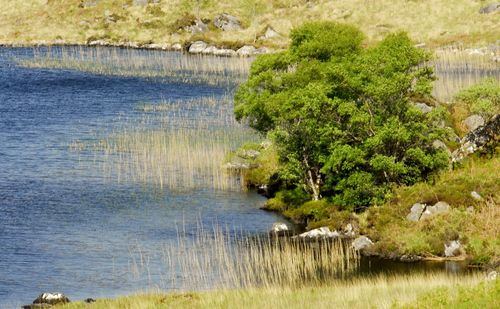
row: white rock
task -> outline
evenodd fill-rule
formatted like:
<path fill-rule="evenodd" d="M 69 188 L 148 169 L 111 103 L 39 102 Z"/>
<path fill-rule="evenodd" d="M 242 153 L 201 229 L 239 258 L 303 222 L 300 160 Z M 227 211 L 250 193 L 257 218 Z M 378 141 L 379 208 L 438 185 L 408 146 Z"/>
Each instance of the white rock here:
<path fill-rule="evenodd" d="M 335 238 L 340 236 L 340 235 L 337 231 L 333 231 L 333 232 L 327 227 L 322 227 L 300 234 L 299 237 L 304 238 L 310 239 L 327 238 Z"/>
<path fill-rule="evenodd" d="M 357 238 L 352 242 L 352 246 L 356 251 L 362 250 L 369 247 L 373 245 L 373 243 L 368 237 L 364 236 L 361 236 Z"/>
<path fill-rule="evenodd" d="M 253 46 L 249 45 L 245 45 L 236 51 L 239 56 L 250 56 L 254 55 L 257 49 Z"/>
<path fill-rule="evenodd" d="M 453 240 L 455 241 L 451 241 L 449 245 L 445 244 L 444 247 L 445 247 L 444 252 L 445 256 L 448 257 L 454 257 L 460 254 L 461 244 L 459 240 Z"/>
<path fill-rule="evenodd" d="M 406 218 L 410 221 L 416 222 L 417 220 L 418 222 L 422 214 L 426 207 L 426 205 L 425 204 L 415 203 L 411 208 L 410 212 L 407 216 Z"/>
<path fill-rule="evenodd" d="M 290 231 L 289 230 L 288 226 L 284 223 L 280 222 L 277 222 L 273 224 L 271 231 L 277 233 L 286 231 Z"/>
<path fill-rule="evenodd" d="M 494 270 L 490 271 L 489 271 L 486 276 L 486 280 L 489 281 L 493 281 L 497 279 L 498 275 L 498 273 Z"/>
<path fill-rule="evenodd" d="M 189 53 L 198 54 L 198 53 L 202 53 L 207 47 L 207 43 L 206 43 L 202 41 L 197 41 L 193 43 L 192 43 L 189 48 Z"/>
<path fill-rule="evenodd" d="M 481 195 L 477 192 L 476 191 L 472 191 L 470 195 L 471 195 L 472 198 L 478 201 L 482 201 L 483 199 Z"/>

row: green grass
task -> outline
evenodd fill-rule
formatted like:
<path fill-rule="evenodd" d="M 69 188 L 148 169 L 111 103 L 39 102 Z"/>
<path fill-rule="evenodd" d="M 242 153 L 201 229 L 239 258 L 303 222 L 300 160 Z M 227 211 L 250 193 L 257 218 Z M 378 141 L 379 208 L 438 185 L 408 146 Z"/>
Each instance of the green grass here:
<path fill-rule="evenodd" d="M 383 276 L 365 279 L 355 279 L 351 281 L 337 281 L 319 286 L 311 286 L 299 288 L 286 288 L 274 287 L 263 289 L 224 290 L 195 293 L 151 294 L 137 295 L 124 297 L 113 300 L 99 300 L 94 304 L 74 303 L 56 307 L 65 309 L 82 308 L 191 308 L 366 308 L 494 308 L 498 306 L 500 297 L 500 290 L 499 279 L 495 282 L 483 282 L 482 275 L 461 277 L 442 274 L 434 275 Z"/>

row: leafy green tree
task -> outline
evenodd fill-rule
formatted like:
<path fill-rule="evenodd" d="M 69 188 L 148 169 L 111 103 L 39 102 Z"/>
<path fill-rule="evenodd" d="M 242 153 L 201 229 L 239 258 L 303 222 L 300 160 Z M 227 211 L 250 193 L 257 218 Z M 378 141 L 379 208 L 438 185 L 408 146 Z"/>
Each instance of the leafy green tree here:
<path fill-rule="evenodd" d="M 247 121 L 249 125 L 262 133 L 271 136 L 278 149 L 279 157 L 283 167 L 280 173 L 283 180 L 296 186 L 301 186 L 309 193 L 314 201 L 327 196 L 338 205 L 358 209 L 382 200 L 393 184 L 411 184 L 425 179 L 438 170 L 448 165 L 448 159 L 445 153 L 432 147 L 432 141 L 440 137 L 443 132 L 433 126 L 431 117 L 419 111 L 412 103 L 412 99 L 430 96 L 433 70 L 423 64 L 431 57 L 425 51 L 415 48 L 406 35 L 401 33 L 389 35 L 375 47 L 362 48 L 363 34 L 353 26 L 329 22 L 311 22 L 293 30 L 291 34 L 292 42 L 289 50 L 281 53 L 261 56 L 253 63 L 248 81 L 239 87 L 235 97 L 235 112 L 237 119 Z"/>

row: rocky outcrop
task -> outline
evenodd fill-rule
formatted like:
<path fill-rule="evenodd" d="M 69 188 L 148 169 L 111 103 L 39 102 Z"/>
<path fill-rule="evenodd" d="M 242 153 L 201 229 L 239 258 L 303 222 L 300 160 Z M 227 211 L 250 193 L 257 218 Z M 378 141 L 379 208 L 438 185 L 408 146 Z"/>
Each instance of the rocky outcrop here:
<path fill-rule="evenodd" d="M 23 306 L 22 308 L 26 309 L 39 308 L 48 308 L 53 306 L 51 305 L 56 305 L 69 303 L 71 301 L 62 293 L 43 293 L 37 297 L 33 302 L 32 304 Z"/>
<path fill-rule="evenodd" d="M 428 219 L 434 217 L 435 215 L 447 213 L 450 211 L 450 205 L 445 202 L 441 201 L 436 203 L 436 204 L 432 206 L 428 206 L 425 204 L 417 203 L 412 206 L 410 212 L 406 218 L 410 221 L 416 222 L 422 220 Z"/>
<path fill-rule="evenodd" d="M 373 245 L 373 242 L 368 237 L 364 236 L 358 236 L 352 243 L 352 247 L 357 251 L 361 251 L 367 249 Z"/>
<path fill-rule="evenodd" d="M 226 13 L 221 14 L 215 17 L 213 22 L 215 27 L 216 27 L 224 31 L 231 31 L 240 30 L 242 29 L 241 24 L 241 22 L 236 17 Z"/>
<path fill-rule="evenodd" d="M 454 240 L 449 243 L 444 245 L 444 253 L 445 257 L 455 257 L 461 255 L 462 249 L 462 248 L 461 244 L 459 240 Z"/>
<path fill-rule="evenodd" d="M 461 144 L 459 148 L 453 152 L 452 157 L 452 162 L 458 162 L 462 160 L 469 155 L 476 152 L 476 151 L 481 150 L 488 148 L 493 148 L 498 145 L 500 128 L 500 118 L 498 114 L 490 119 L 487 123 L 470 132 L 461 140 Z"/>
<path fill-rule="evenodd" d="M 492 3 L 481 8 L 480 7 L 479 13 L 482 14 L 488 14 L 496 12 L 500 12 L 500 2 L 494 2 L 496 3 Z"/>
<path fill-rule="evenodd" d="M 465 119 L 463 123 L 467 127 L 468 131 L 472 131 L 478 128 L 479 127 L 484 125 L 485 121 L 483 117 L 479 115 L 471 115 Z"/>

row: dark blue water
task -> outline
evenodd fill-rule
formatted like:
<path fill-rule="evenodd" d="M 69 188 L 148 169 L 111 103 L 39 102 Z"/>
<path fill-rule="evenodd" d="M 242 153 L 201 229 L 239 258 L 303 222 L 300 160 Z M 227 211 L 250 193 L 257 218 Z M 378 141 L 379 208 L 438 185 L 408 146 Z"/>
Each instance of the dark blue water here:
<path fill-rule="evenodd" d="M 30 49 L 0 49 L 0 308 L 11 307 L 30 302 L 42 291 L 61 291 L 73 299 L 92 297 L 114 296 L 157 287 L 176 289 L 163 281 L 167 269 L 161 259 L 161 247 L 176 240 L 179 227 L 199 224 L 228 226 L 252 233 L 258 233 L 268 230 L 272 223 L 278 220 L 277 216 L 257 209 L 264 199 L 253 192 L 231 192 L 200 190 L 177 193 L 132 183 L 120 183 L 108 180 L 94 162 L 102 159 L 94 153 L 69 151 L 72 141 L 87 141 L 120 125 L 120 121 L 138 116 L 135 108 L 139 102 L 154 102 L 163 99 L 180 99 L 208 95 L 221 95 L 228 90 L 201 84 L 169 83 L 143 79 L 100 76 L 68 70 L 34 69 L 20 68 L 12 62 L 11 57 L 30 57 Z"/>

